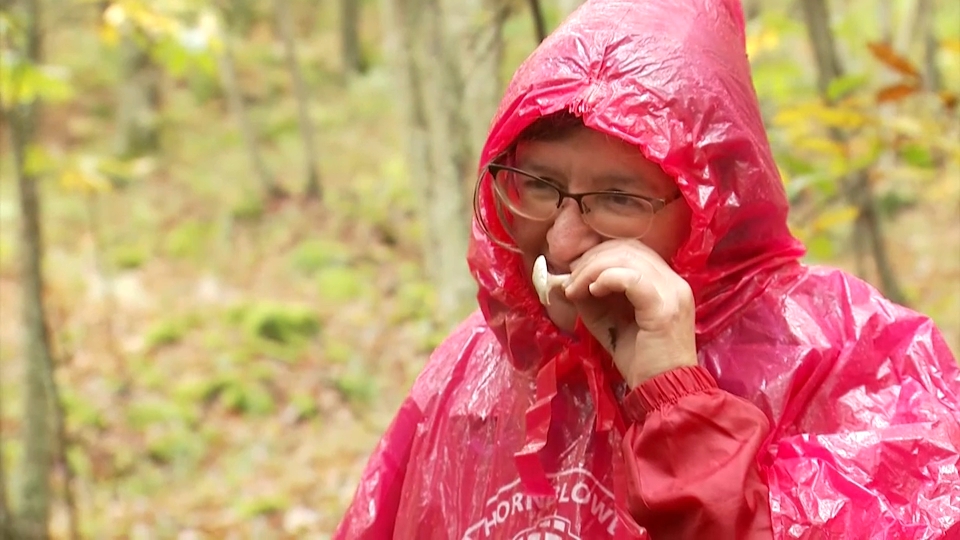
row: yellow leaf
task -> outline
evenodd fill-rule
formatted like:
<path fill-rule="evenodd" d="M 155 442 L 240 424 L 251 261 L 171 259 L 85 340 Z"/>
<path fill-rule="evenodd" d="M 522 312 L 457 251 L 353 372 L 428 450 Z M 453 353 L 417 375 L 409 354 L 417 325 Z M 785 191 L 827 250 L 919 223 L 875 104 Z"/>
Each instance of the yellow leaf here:
<path fill-rule="evenodd" d="M 868 47 L 873 55 L 879 60 L 894 70 L 904 75 L 914 78 L 920 78 L 919 71 L 910 61 L 896 53 L 889 45 L 879 42 L 870 42 Z"/>
<path fill-rule="evenodd" d="M 751 34 L 747 36 L 746 43 L 747 57 L 752 58 L 757 54 L 769 50 L 773 50 L 779 45 L 780 37 L 778 33 L 768 28 L 765 28 L 756 33 Z"/>
<path fill-rule="evenodd" d="M 35 176 L 46 173 L 53 165 L 54 159 L 42 146 L 36 145 L 30 145 L 27 149 L 25 158 L 24 167 L 26 173 Z"/>
<path fill-rule="evenodd" d="M 815 219 L 812 228 L 817 232 L 823 232 L 830 231 L 853 222 L 858 217 L 859 213 L 858 208 L 848 205 L 836 208 L 832 208 L 818 215 Z"/>
<path fill-rule="evenodd" d="M 947 39 L 941 40 L 940 44 L 942 48 L 953 53 L 960 54 L 960 39 L 953 38 L 955 39 Z"/>
<path fill-rule="evenodd" d="M 855 129 L 860 127 L 868 122 L 868 117 L 855 110 L 847 108 L 820 107 L 815 113 L 815 117 L 820 120 L 823 124 L 833 127 Z"/>
<path fill-rule="evenodd" d="M 102 24 L 99 28 L 99 36 L 102 42 L 109 46 L 114 46 L 118 44 L 120 40 L 120 34 L 115 26 L 106 24 Z"/>
<path fill-rule="evenodd" d="M 66 190 L 78 191 L 87 193 L 94 192 L 102 192 L 110 190 L 111 186 L 109 182 L 98 170 L 97 161 L 93 158 L 85 157 L 67 167 L 62 173 L 60 179 L 60 183 Z"/>

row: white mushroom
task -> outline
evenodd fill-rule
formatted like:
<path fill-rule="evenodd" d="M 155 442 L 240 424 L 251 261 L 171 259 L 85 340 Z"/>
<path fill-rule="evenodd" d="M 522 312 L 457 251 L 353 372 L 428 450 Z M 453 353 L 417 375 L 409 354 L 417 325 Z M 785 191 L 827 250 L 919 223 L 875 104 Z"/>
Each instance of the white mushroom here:
<path fill-rule="evenodd" d="M 570 278 L 570 274 L 563 274 L 555 275 L 549 273 L 545 257 L 541 254 L 535 261 L 532 272 L 532 281 L 540 300 L 543 305 L 549 305 L 549 295 L 552 289 L 556 287 L 563 287 Z"/>

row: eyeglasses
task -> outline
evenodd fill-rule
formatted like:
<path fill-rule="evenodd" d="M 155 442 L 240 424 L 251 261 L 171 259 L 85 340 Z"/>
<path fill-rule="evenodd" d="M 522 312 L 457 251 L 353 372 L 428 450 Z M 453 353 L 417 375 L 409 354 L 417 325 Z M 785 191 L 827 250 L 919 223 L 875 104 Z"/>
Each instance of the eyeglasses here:
<path fill-rule="evenodd" d="M 679 191 L 668 198 L 652 198 L 616 191 L 602 191 L 573 194 L 563 190 L 551 182 L 519 169 L 494 163 L 486 167 L 493 181 L 494 192 L 503 205 L 512 212 L 524 218 L 536 221 L 549 221 L 557 216 L 565 199 L 573 199 L 578 205 L 584 222 L 599 234 L 610 238 L 637 239 L 648 233 L 656 213 L 680 197 Z"/>

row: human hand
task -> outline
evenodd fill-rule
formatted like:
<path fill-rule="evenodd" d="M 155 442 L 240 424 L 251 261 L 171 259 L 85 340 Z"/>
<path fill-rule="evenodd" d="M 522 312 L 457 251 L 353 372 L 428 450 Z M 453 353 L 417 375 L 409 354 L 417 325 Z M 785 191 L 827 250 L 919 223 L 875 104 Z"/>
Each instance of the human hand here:
<path fill-rule="evenodd" d="M 572 272 L 564 290 L 567 299 L 576 307 L 585 326 L 610 353 L 616 366 L 630 387 L 634 388 L 656 375 L 675 368 L 697 365 L 695 334 L 695 305 L 692 291 L 686 281 L 674 272 L 666 262 L 652 250 L 637 240 L 610 240 L 593 247 L 571 265 Z"/>

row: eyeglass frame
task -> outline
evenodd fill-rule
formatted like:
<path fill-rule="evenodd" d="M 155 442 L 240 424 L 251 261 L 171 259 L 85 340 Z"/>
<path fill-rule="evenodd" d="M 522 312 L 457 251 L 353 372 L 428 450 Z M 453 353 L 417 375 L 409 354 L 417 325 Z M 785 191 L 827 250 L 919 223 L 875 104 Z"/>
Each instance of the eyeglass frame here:
<path fill-rule="evenodd" d="M 507 171 L 526 176 L 539 181 L 555 190 L 559 196 L 555 213 L 550 217 L 541 219 L 520 215 L 525 219 L 543 222 L 556 218 L 565 200 L 570 199 L 576 201 L 581 216 L 591 213 L 591 209 L 583 204 L 583 197 L 599 195 L 616 195 L 644 201 L 652 205 L 651 226 L 653 217 L 667 206 L 683 196 L 679 188 L 670 196 L 666 198 L 656 198 L 620 191 L 606 190 L 577 193 L 568 192 L 555 184 L 539 176 L 515 167 L 497 163 L 506 153 L 499 156 L 486 165 L 485 172 L 490 175 L 493 185 L 494 196 L 501 198 L 499 191 L 495 184 L 497 171 Z M 626 237 L 620 237 L 637 239 L 641 238 L 649 232 L 649 226 L 640 236 Z M 590 227 L 603 236 L 610 236 L 595 230 L 592 224 L 587 223 Z M 502 201 L 504 205 L 510 206 L 506 201 Z"/>

